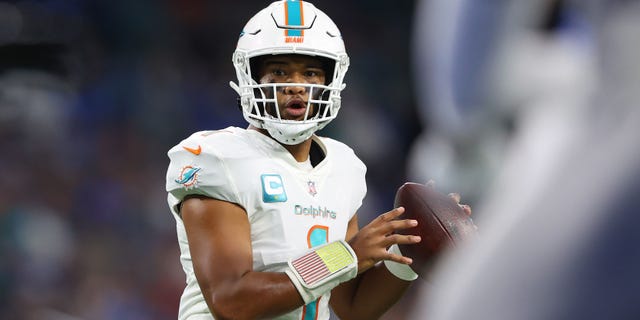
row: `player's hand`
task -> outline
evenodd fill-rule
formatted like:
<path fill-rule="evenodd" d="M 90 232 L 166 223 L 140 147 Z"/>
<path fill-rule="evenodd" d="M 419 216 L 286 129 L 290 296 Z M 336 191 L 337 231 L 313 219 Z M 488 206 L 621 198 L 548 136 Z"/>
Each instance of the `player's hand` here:
<path fill-rule="evenodd" d="M 404 213 L 404 208 L 400 207 L 382 214 L 357 232 L 356 234 L 349 242 L 358 257 L 358 273 L 366 271 L 380 261 L 385 260 L 389 260 L 405 264 L 410 264 L 413 259 L 390 253 L 386 250 L 393 244 L 412 244 L 420 242 L 421 238 L 415 235 L 405 235 L 397 234 L 396 231 L 414 227 L 418 224 L 416 220 L 402 219 L 395 219 Z"/>
<path fill-rule="evenodd" d="M 458 193 L 449 193 L 448 195 L 455 200 L 455 201 L 463 210 L 467 215 L 471 216 L 472 212 L 472 210 L 470 206 L 466 204 L 462 204 L 460 203 L 461 199 L 461 195 Z M 434 180 L 430 179 L 424 184 L 428 187 L 434 189 L 436 184 Z"/>
<path fill-rule="evenodd" d="M 466 204 L 462 204 L 460 203 L 461 199 L 461 197 L 459 193 L 450 193 L 449 196 L 455 200 L 457 204 L 461 207 L 466 214 L 470 216 L 472 214 L 472 210 L 470 206 Z"/>

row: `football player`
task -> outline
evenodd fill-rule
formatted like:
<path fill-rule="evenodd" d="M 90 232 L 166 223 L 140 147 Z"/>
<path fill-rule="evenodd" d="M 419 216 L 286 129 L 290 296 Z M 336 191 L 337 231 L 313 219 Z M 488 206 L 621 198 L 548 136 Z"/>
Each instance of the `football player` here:
<path fill-rule="evenodd" d="M 242 31 L 232 59 L 238 82 L 230 84 L 239 96 L 239 103 L 249 128 L 229 127 L 221 130 L 197 132 L 168 151 L 170 159 L 166 183 L 169 204 L 176 221 L 181 263 L 186 275 L 186 287 L 181 297 L 179 319 L 329 319 L 330 307 L 341 319 L 376 319 L 394 304 L 417 276 L 409 266 L 413 260 L 397 251 L 397 244 L 412 244 L 422 240 L 416 236 L 399 235 L 394 232 L 415 226 L 416 220 L 401 219 L 404 208 L 397 208 L 381 215 L 360 230 L 356 213 L 366 193 L 365 166 L 348 146 L 338 141 L 314 134 L 337 116 L 341 105 L 341 92 L 345 86 L 343 82 L 349 63 L 340 31 L 329 17 L 310 3 L 296 0 L 276 1 L 251 18 Z"/>

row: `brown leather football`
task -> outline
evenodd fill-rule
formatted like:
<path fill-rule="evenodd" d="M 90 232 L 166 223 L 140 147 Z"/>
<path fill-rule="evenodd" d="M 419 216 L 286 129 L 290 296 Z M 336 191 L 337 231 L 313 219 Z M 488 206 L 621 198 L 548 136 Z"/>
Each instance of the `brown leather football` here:
<path fill-rule="evenodd" d="M 414 219 L 418 221 L 418 226 L 402 230 L 397 233 L 409 235 L 419 235 L 422 239 L 420 243 L 408 245 L 399 245 L 402 254 L 413 259 L 412 268 L 416 273 L 420 274 L 432 265 L 440 254 L 447 249 L 471 238 L 477 234 L 477 228 L 469 216 L 456 202 L 452 197 L 439 192 L 433 187 L 417 183 L 407 182 L 397 190 L 394 204 L 395 208 L 401 206 L 405 208 L 405 213 L 399 218 L 404 219 Z"/>

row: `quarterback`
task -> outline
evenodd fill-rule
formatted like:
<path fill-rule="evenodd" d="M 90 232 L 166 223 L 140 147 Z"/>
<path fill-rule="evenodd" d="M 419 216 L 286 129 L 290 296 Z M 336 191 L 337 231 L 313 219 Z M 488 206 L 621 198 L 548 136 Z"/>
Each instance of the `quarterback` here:
<path fill-rule="evenodd" d="M 345 76 L 349 63 L 340 31 L 328 16 L 310 3 L 296 0 L 276 1 L 251 18 L 242 31 L 232 59 L 238 81 L 230 84 L 238 94 L 243 116 L 249 124 L 248 128 L 230 127 L 218 130 L 197 132 L 170 149 L 166 185 L 169 206 L 176 221 L 181 263 L 186 276 L 186 286 L 181 298 L 179 319 L 329 319 L 331 309 L 342 319 L 377 319 L 397 301 L 417 276 L 409 266 L 412 260 L 399 252 L 396 245 L 418 243 L 421 237 L 394 233 L 417 225 L 415 220 L 402 219 L 403 207 L 381 214 L 360 230 L 356 213 L 366 193 L 365 166 L 347 145 L 315 134 L 338 115 Z"/>

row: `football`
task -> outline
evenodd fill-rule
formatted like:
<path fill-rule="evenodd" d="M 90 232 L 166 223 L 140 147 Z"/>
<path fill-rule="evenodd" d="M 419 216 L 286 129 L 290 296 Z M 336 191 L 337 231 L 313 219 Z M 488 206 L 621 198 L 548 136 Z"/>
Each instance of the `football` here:
<path fill-rule="evenodd" d="M 477 234 L 477 228 L 470 217 L 451 196 L 438 192 L 434 187 L 419 183 L 407 182 L 397 190 L 394 203 L 395 208 L 401 206 L 405 208 L 405 213 L 399 218 L 404 219 L 414 219 L 418 221 L 418 226 L 402 230 L 397 233 L 408 235 L 417 235 L 421 237 L 421 242 L 409 245 L 399 245 L 402 254 L 413 259 L 411 266 L 414 271 L 420 275 L 433 264 L 441 253 L 448 249 L 472 238 Z"/>

